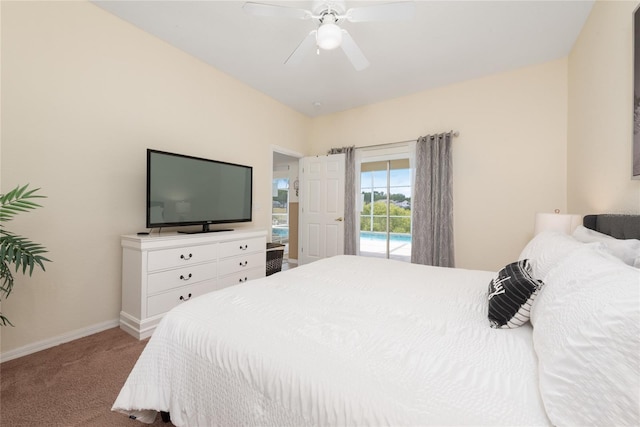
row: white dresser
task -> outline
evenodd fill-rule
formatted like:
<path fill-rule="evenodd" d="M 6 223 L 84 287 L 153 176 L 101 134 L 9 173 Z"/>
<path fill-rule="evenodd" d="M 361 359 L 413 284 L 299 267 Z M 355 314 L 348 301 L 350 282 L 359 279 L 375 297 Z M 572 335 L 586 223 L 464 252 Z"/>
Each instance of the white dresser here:
<path fill-rule="evenodd" d="M 121 236 L 121 244 L 123 252 L 122 291 L 122 309 L 120 315 L 120 328 L 141 340 L 150 336 L 164 314 L 180 303 L 209 292 L 257 278 L 265 276 L 266 264 L 266 230 L 244 230 L 196 234 L 153 234 L 148 236 L 128 235 Z"/>

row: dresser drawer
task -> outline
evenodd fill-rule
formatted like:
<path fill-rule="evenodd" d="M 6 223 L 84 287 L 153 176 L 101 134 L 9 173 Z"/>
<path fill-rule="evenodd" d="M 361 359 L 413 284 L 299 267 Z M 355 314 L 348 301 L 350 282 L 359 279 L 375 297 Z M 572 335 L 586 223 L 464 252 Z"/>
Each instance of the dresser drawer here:
<path fill-rule="evenodd" d="M 265 277 L 265 268 L 254 268 L 251 269 L 234 273 L 224 276 L 218 279 L 219 284 L 223 287 L 226 287 L 243 283 L 249 280 Z"/>
<path fill-rule="evenodd" d="M 220 257 L 229 257 L 257 251 L 264 251 L 266 246 L 266 238 L 262 237 L 252 238 L 237 240 L 238 241 L 220 243 Z"/>
<path fill-rule="evenodd" d="M 148 274 L 147 293 L 149 295 L 194 283 L 201 282 L 201 281 L 215 279 L 217 275 L 217 263 L 211 261 L 210 263 L 200 264 L 174 269 Z"/>
<path fill-rule="evenodd" d="M 122 329 L 139 339 L 149 338 L 164 314 L 185 300 L 195 297 L 265 275 L 266 264 L 265 255 L 267 230 L 247 229 L 221 233 L 183 234 L 174 232 L 156 233 L 144 236 L 136 235 L 121 236 L 122 256 L 122 306 L 120 314 L 120 325 Z"/>
<path fill-rule="evenodd" d="M 266 270 L 266 257 L 264 252 L 260 252 L 256 253 L 252 253 L 231 258 L 226 258 L 220 261 L 219 262 L 219 275 L 224 276 L 228 274 L 245 271 L 259 267 Z"/>
<path fill-rule="evenodd" d="M 167 292 L 154 295 L 147 298 L 147 316 L 149 317 L 164 313 L 181 303 L 192 298 L 203 295 L 209 292 L 224 288 L 217 281 L 212 280 L 183 287 Z"/>
<path fill-rule="evenodd" d="M 211 261 L 217 259 L 218 251 L 218 244 L 211 244 L 207 245 L 193 246 L 155 251 L 149 251 L 147 261 L 147 267 L 148 271 L 153 271 L 184 266 L 204 262 Z"/>

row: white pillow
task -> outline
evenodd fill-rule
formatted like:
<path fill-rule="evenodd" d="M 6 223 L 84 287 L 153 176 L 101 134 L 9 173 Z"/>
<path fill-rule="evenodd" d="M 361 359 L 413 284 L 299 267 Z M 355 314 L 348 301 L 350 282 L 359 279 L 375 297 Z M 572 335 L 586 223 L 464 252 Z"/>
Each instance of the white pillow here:
<path fill-rule="evenodd" d="M 617 239 L 613 237 L 587 228 L 581 225 L 576 228 L 573 234 L 573 237 L 580 241 L 585 243 L 600 242 L 604 243 L 607 247 L 614 255 L 622 260 L 627 264 L 640 269 L 640 240 L 636 239 Z"/>
<path fill-rule="evenodd" d="M 625 264 L 603 249 L 586 246 L 563 260 L 547 274 L 545 286 L 533 304 L 531 315 L 534 348 L 538 357 L 540 393 L 548 416 L 553 425 L 637 425 L 640 420 L 640 271 Z"/>
<path fill-rule="evenodd" d="M 529 259 L 532 265 L 532 276 L 536 279 L 544 281 L 547 274 L 559 261 L 571 253 L 583 247 L 585 244 L 564 233 L 553 231 L 546 231 L 538 234 L 527 244 L 520 255 L 519 260 Z"/>

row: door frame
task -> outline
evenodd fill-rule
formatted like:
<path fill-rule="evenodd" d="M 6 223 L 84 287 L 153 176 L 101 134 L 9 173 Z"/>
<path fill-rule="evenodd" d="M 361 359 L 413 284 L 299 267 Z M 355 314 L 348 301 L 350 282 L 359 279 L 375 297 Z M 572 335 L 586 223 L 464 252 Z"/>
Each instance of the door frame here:
<path fill-rule="evenodd" d="M 268 186 L 267 190 L 270 195 L 272 194 L 272 185 L 274 177 L 274 154 L 277 153 L 285 155 L 290 157 L 297 158 L 299 162 L 299 160 L 305 156 L 301 153 L 278 145 L 271 144 L 270 148 L 271 152 L 269 163 L 269 172 L 270 178 L 266 184 Z M 270 202 L 268 206 L 267 219 L 266 224 L 268 224 L 268 228 L 269 234 L 268 239 L 270 242 L 271 236 L 271 220 L 272 216 L 271 197 L 268 198 Z M 290 261 L 298 261 L 293 259 Z"/>

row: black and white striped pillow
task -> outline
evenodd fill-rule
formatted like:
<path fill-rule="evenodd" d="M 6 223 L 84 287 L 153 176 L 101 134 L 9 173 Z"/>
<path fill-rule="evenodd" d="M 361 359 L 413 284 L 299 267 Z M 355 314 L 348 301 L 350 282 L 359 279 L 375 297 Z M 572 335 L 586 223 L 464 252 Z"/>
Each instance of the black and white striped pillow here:
<path fill-rule="evenodd" d="M 528 259 L 524 259 L 507 265 L 490 281 L 488 292 L 488 316 L 492 328 L 515 328 L 521 326 L 529 320 L 531 304 L 543 285 L 542 281 L 534 279 L 531 275 L 532 269 Z"/>

